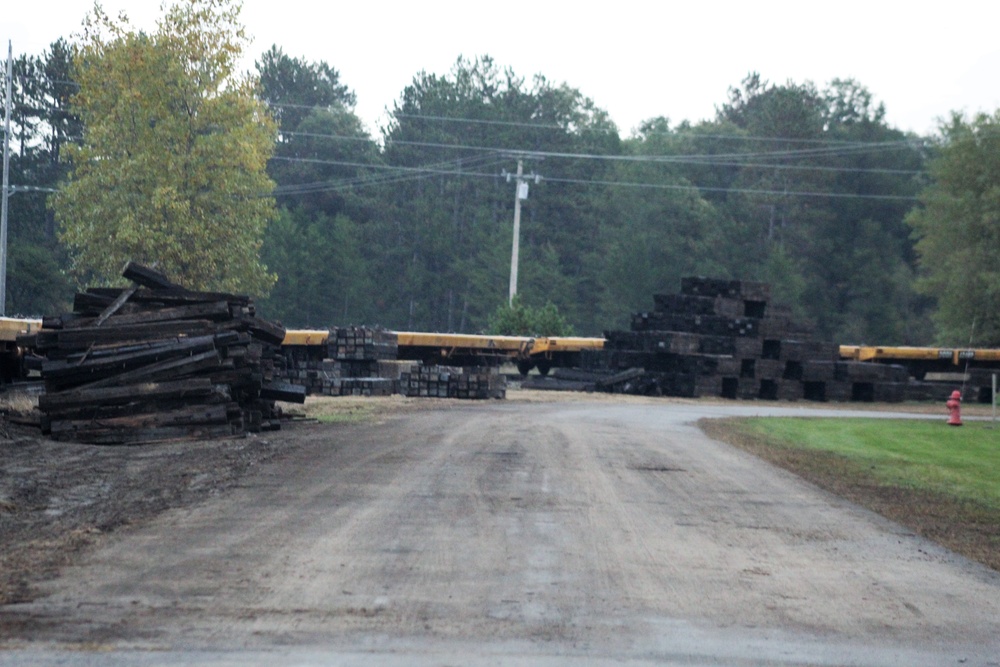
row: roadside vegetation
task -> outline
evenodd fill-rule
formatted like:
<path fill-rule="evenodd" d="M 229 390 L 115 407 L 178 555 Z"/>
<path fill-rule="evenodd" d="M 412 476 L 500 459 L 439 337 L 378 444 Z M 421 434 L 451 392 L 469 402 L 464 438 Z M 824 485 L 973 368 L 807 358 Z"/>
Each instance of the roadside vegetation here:
<path fill-rule="evenodd" d="M 968 422 L 961 428 L 948 427 L 943 421 L 868 419 L 741 418 L 721 420 L 705 420 L 699 425 L 712 437 L 726 441 L 797 474 L 815 484 L 885 516 L 965 556 L 1000 571 L 1000 429 L 988 422 Z"/>
<path fill-rule="evenodd" d="M 325 424 L 376 423 L 390 416 L 428 406 L 428 401 L 395 395 L 375 398 L 359 396 L 332 397 L 326 396 L 309 396 L 304 405 L 285 404 L 281 405 L 286 414 L 312 419 Z M 431 405 L 436 403 L 431 401 Z"/>

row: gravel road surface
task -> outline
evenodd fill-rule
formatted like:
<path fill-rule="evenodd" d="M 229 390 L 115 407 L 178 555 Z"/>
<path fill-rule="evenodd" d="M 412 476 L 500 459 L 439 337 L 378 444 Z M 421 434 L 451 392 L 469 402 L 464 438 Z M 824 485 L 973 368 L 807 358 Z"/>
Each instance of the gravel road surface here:
<path fill-rule="evenodd" d="M 547 403 L 492 402 L 442 405 L 366 424 L 303 426 L 280 436 L 298 439 L 296 451 L 258 469 L 223 495 L 162 514 L 146 525 L 116 534 L 44 587 L 42 597 L 0 608 L 12 636 L 3 638 L 0 665 L 54 663 L 70 665 L 289 664 L 318 665 L 646 665 L 1000 665 L 1000 574 L 948 552 L 887 521 L 740 451 L 705 437 L 692 423 L 700 417 L 726 414 L 819 413 L 796 408 L 558 401 Z"/>

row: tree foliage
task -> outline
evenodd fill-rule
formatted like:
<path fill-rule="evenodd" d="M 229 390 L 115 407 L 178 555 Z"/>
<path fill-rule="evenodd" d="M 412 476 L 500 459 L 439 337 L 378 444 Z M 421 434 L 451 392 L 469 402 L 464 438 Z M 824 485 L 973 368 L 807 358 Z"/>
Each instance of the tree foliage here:
<path fill-rule="evenodd" d="M 811 83 L 774 85 L 752 72 L 719 109 L 717 120 L 698 127 L 694 139 L 709 138 L 710 157 L 700 157 L 686 172 L 693 183 L 716 191 L 705 195 L 733 220 L 726 245 L 730 250 L 727 273 L 737 278 L 757 278 L 773 283 L 775 297 L 792 305 L 797 315 L 815 321 L 820 337 L 858 343 L 890 340 L 908 344 L 925 343 L 929 333 L 922 304 L 913 291 L 914 256 L 903 219 L 915 201 L 923 159 L 918 140 L 886 125 L 884 106 L 875 103 L 870 92 L 856 81 L 835 79 L 822 91 Z"/>
<path fill-rule="evenodd" d="M 379 313 L 375 310 L 362 251 L 359 227 L 343 214 L 332 217 L 311 214 L 303 208 L 290 209 L 282 208 L 277 219 L 268 228 L 263 250 L 265 262 L 278 270 L 278 279 L 270 295 L 260 302 L 259 309 L 266 317 L 279 320 L 290 327 L 321 328 L 349 324 L 377 324 Z"/>
<path fill-rule="evenodd" d="M 980 113 L 970 119 L 956 113 L 941 128 L 942 137 L 930 166 L 932 181 L 921 193 L 921 205 L 906 218 L 918 240 L 916 246 L 922 271 L 919 287 L 938 302 L 935 320 L 940 343 L 957 346 L 970 344 L 1000 346 L 1000 110 L 991 115 Z"/>
<path fill-rule="evenodd" d="M 390 303 L 388 318 L 395 326 L 451 330 L 475 330 L 486 325 L 491 306 L 507 296 L 515 187 L 502 173 L 515 171 L 519 151 L 552 152 L 545 161 L 529 158 L 524 161 L 524 173 L 540 173 L 541 181 L 529 183 L 532 195 L 522 203 L 519 276 L 519 292 L 528 304 L 555 303 L 566 316 L 590 330 L 599 328 L 594 269 L 595 244 L 605 212 L 606 193 L 598 182 L 607 168 L 572 156 L 576 153 L 610 153 L 619 149 L 617 130 L 605 112 L 578 91 L 566 85 L 554 85 L 539 75 L 529 82 L 486 56 L 472 60 L 460 58 L 446 76 L 419 72 L 394 107 L 389 125 L 384 131 L 383 163 L 393 182 L 379 190 L 383 204 L 366 226 L 375 251 L 377 291 Z"/>
<path fill-rule="evenodd" d="M 275 280 L 258 258 L 266 223 L 274 216 L 273 186 L 264 169 L 274 147 L 276 125 L 256 96 L 254 78 L 234 74 L 246 40 L 239 19 L 239 6 L 226 0 L 181 0 L 167 9 L 153 34 L 133 31 L 124 16 L 112 20 L 96 5 L 87 18 L 82 42 L 74 60 L 79 90 L 72 101 L 84 124 L 83 141 L 67 150 L 74 171 L 53 201 L 63 240 L 72 253 L 72 270 L 79 279 L 113 281 L 127 259 L 158 263 L 159 268 L 188 286 L 266 294 Z"/>
<path fill-rule="evenodd" d="M 541 307 L 532 307 L 524 304 L 516 295 L 511 303 L 499 306 L 490 316 L 486 329 L 488 334 L 497 335 L 524 336 L 573 336 L 573 328 L 559 312 L 559 308 L 550 302 Z"/>
<path fill-rule="evenodd" d="M 276 183 L 275 196 L 282 214 L 267 230 L 262 251 L 266 263 L 279 277 L 272 294 L 261 302 L 262 311 L 290 326 L 332 326 L 345 323 L 376 323 L 380 320 L 371 289 L 362 226 L 358 220 L 369 214 L 365 209 L 369 192 L 354 187 L 367 179 L 365 166 L 380 162 L 378 147 L 353 110 L 355 95 L 340 80 L 338 71 L 325 62 L 313 63 L 287 55 L 275 45 L 255 63 L 260 79 L 260 94 L 279 123 L 278 144 L 267 170 Z"/>
<path fill-rule="evenodd" d="M 351 266 L 358 282 L 369 284 L 380 322 L 399 329 L 478 330 L 493 316 L 487 305 L 505 300 L 508 281 L 514 184 L 505 176 L 522 159 L 525 173 L 541 175 L 522 204 L 519 296 L 528 308 L 552 302 L 569 323 L 591 335 L 628 323 L 629 313 L 649 307 L 653 293 L 675 290 L 681 276 L 695 274 L 766 280 L 799 317 L 815 321 L 821 337 L 856 342 L 886 340 L 917 344 L 928 336 L 922 301 L 912 292 L 914 255 L 903 219 L 916 193 L 923 157 L 911 138 L 885 124 L 885 110 L 857 81 L 835 80 L 822 90 L 810 83 L 774 85 L 754 74 L 733 90 L 714 121 L 672 127 L 666 118 L 653 118 L 624 141 L 603 110 L 568 84 L 554 85 L 540 75 L 527 80 L 487 57 L 458 60 L 448 74 L 420 72 L 404 90 L 383 133 L 381 152 L 359 139 L 350 110 L 342 104 L 314 109 L 281 137 L 288 162 L 275 168 L 283 205 L 333 216 L 347 212 L 365 262 Z M 333 68 L 290 60 L 272 50 L 270 58 L 296 81 L 315 82 Z M 278 87 L 283 99 L 314 96 L 312 83 L 298 92 L 287 82 Z M 326 76 L 327 85 L 343 86 L 335 76 Z M 331 89 L 321 99 L 338 97 Z"/>

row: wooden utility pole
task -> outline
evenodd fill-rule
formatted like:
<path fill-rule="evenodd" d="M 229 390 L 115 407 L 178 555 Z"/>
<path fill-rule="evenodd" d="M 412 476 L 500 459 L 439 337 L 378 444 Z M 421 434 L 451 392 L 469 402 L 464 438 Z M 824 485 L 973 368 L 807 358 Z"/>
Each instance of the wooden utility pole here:
<path fill-rule="evenodd" d="M 509 290 L 509 305 L 513 305 L 513 300 L 517 292 L 519 255 L 519 237 L 521 201 L 527 199 L 529 188 L 528 180 L 533 179 L 536 184 L 540 182 L 541 177 L 535 173 L 524 175 L 523 171 L 523 159 L 518 159 L 518 165 L 516 174 L 515 201 L 511 263 Z M 511 181 L 511 174 L 507 173 L 507 181 Z"/>
<path fill-rule="evenodd" d="M 512 250 L 511 255 L 511 266 L 509 288 L 509 305 L 513 306 L 513 299 L 517 292 L 519 252 L 519 241 L 521 189 L 523 170 L 523 160 L 519 159 L 517 168 L 516 179 Z M 527 194 L 525 190 L 525 199 Z"/>

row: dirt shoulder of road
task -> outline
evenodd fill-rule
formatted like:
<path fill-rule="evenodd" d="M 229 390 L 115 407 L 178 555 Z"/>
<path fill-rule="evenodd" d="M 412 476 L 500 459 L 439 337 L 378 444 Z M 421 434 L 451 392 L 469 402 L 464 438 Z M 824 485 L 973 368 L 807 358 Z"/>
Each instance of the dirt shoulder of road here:
<path fill-rule="evenodd" d="M 912 530 L 917 534 L 940 544 L 968 558 L 1000 572 L 1000 517 L 995 510 L 972 503 L 962 502 L 942 494 L 886 484 L 877 480 L 863 467 L 835 454 L 779 446 L 765 438 L 749 435 L 737 427 L 736 419 L 702 419 L 698 425 L 709 437 L 728 443 L 793 473 L 826 490 L 888 518 Z"/>
<path fill-rule="evenodd" d="M 54 441 L 40 437 L 37 430 L 0 421 L 0 563 L 0 604 L 30 601 L 36 596 L 35 584 L 57 575 L 60 568 L 71 563 L 82 551 L 97 543 L 104 535 L 142 523 L 168 509 L 192 504 L 222 492 L 234 485 L 251 470 L 295 446 L 295 437 L 277 433 L 235 439 L 159 443 L 135 447 L 106 447 Z"/>
<path fill-rule="evenodd" d="M 376 399 L 368 398 L 308 399 L 305 406 L 281 404 L 289 418 L 281 430 L 228 439 L 162 442 L 130 447 L 89 445 L 55 441 L 41 436 L 38 429 L 11 422 L 9 416 L 30 414 L 37 399 L 0 393 L 0 605 L 31 601 L 38 596 L 37 584 L 50 579 L 109 534 L 142 525 L 166 510 L 193 505 L 225 492 L 261 466 L 285 456 L 314 439 L 318 429 L 329 432 L 336 423 L 376 422 L 414 410 L 439 408 L 447 404 L 467 401 L 414 399 L 397 396 Z"/>

